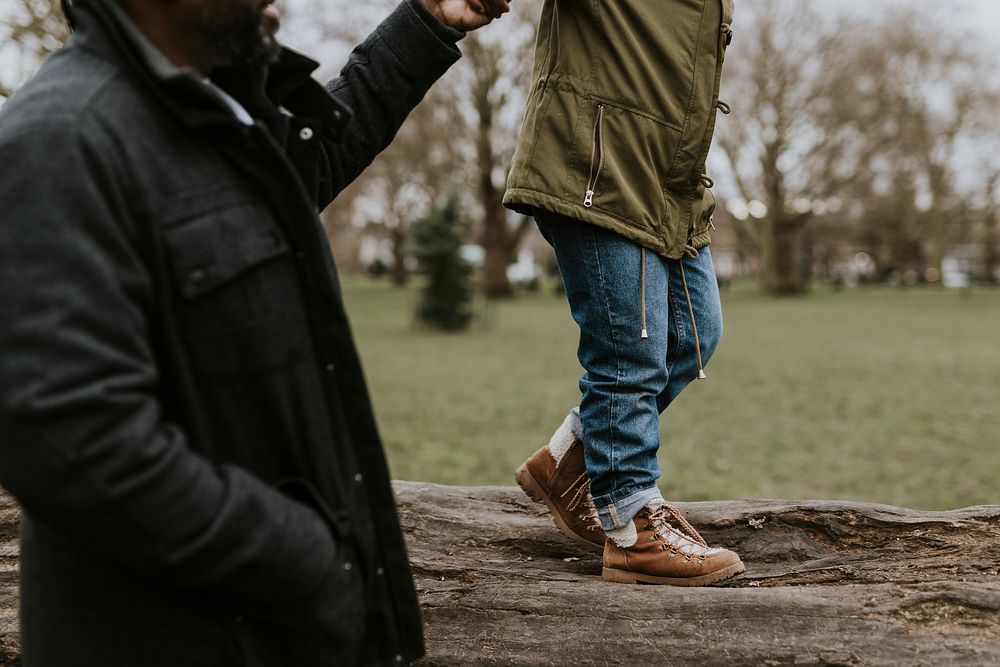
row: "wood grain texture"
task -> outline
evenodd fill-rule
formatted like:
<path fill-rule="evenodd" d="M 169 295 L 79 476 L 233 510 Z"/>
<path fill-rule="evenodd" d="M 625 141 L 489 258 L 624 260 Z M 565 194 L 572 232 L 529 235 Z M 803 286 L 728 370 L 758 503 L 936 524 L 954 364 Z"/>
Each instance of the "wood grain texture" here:
<path fill-rule="evenodd" d="M 20 665 L 17 626 L 18 574 L 18 509 L 12 498 L 0 488 L 0 667 L 16 667 Z"/>
<path fill-rule="evenodd" d="M 737 549 L 747 564 L 747 574 L 723 585 L 698 589 L 612 584 L 600 580 L 601 560 L 567 541 L 554 528 L 545 509 L 514 488 L 458 488 L 399 482 L 396 489 L 427 626 L 428 665 L 954 665 L 1000 665 L 1000 505 L 945 512 L 921 512 L 886 506 L 844 502 L 738 501 L 676 504 L 711 544 Z"/>
<path fill-rule="evenodd" d="M 514 487 L 451 487 L 397 481 L 395 487 L 425 619 L 428 650 L 424 665 L 1000 665 L 1000 506 L 986 506 L 948 512 L 923 512 L 872 504 L 816 501 L 737 501 L 676 504 L 710 543 L 737 549 L 748 566 L 745 576 L 715 587 L 688 589 L 603 583 L 600 560 L 561 537 L 543 508 Z M 0 666 L 17 667 L 17 506 L 0 493 Z"/>

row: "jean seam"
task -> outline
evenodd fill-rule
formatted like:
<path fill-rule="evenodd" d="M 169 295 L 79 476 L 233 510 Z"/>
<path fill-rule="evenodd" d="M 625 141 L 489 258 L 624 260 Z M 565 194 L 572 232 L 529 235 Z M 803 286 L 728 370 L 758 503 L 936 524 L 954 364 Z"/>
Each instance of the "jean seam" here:
<path fill-rule="evenodd" d="M 600 245 L 597 240 L 595 232 L 591 230 L 590 237 L 593 247 L 600 286 L 601 295 L 604 300 L 607 317 L 612 348 L 616 363 L 615 383 L 610 395 L 609 406 L 610 413 L 608 417 L 610 448 L 610 468 L 613 494 L 617 485 L 615 434 L 613 426 L 615 422 L 615 405 L 619 388 L 622 378 L 621 358 L 619 354 L 614 325 L 604 273 L 604 268 L 601 261 Z"/>

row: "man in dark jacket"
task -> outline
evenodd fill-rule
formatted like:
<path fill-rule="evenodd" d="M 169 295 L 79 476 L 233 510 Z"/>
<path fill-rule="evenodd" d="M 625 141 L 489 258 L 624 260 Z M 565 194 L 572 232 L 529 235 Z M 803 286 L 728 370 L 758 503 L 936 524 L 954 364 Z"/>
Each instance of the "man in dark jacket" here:
<path fill-rule="evenodd" d="M 309 77 L 316 64 L 276 44 L 277 15 L 266 0 L 76 0 L 76 35 L 0 111 L 0 482 L 22 502 L 22 645 L 25 666 L 123 666 L 405 664 L 423 654 L 419 612 L 382 450 L 318 212 L 383 150 L 431 84 L 458 58 L 457 39 L 507 10 L 506 0 L 406 0 L 355 51 L 340 77 L 322 87 Z"/>

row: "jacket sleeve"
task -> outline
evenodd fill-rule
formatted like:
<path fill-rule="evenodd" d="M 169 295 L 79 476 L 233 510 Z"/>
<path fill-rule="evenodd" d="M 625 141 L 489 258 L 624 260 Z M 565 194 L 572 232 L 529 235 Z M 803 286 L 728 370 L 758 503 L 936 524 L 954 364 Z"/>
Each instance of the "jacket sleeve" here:
<path fill-rule="evenodd" d="M 145 575 L 183 587 L 206 587 L 248 610 L 297 605 L 312 597 L 333 571 L 343 569 L 337 539 L 316 511 L 281 494 L 238 467 L 214 464 L 193 452 L 181 427 L 164 420 L 157 395 L 158 368 L 151 342 L 152 281 L 134 240 L 125 175 L 113 165 L 111 144 L 73 118 L 65 121 L 35 121 L 0 140 L 0 480 L 33 520 L 43 522 L 79 544 Z"/>
<path fill-rule="evenodd" d="M 431 86 L 461 55 L 455 43 L 465 35 L 440 23 L 418 0 L 404 0 L 351 55 L 340 75 L 326 84 L 327 92 L 353 112 L 340 142 L 328 137 L 323 142 L 325 156 L 321 168 L 321 185 L 318 205 L 322 208 L 357 177 L 392 140 L 407 116 L 422 99 Z"/>

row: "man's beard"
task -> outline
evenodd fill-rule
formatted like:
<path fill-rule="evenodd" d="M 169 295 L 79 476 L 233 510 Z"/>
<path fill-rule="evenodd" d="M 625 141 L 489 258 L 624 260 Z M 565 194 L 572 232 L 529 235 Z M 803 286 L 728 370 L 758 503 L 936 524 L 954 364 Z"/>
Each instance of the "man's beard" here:
<path fill-rule="evenodd" d="M 266 33 L 262 19 L 263 5 L 253 7 L 240 0 L 217 0 L 204 10 L 200 18 L 198 29 L 207 45 L 213 52 L 216 61 L 227 66 L 252 66 L 268 64 L 276 61 L 280 53 L 280 47 L 274 37 Z"/>

